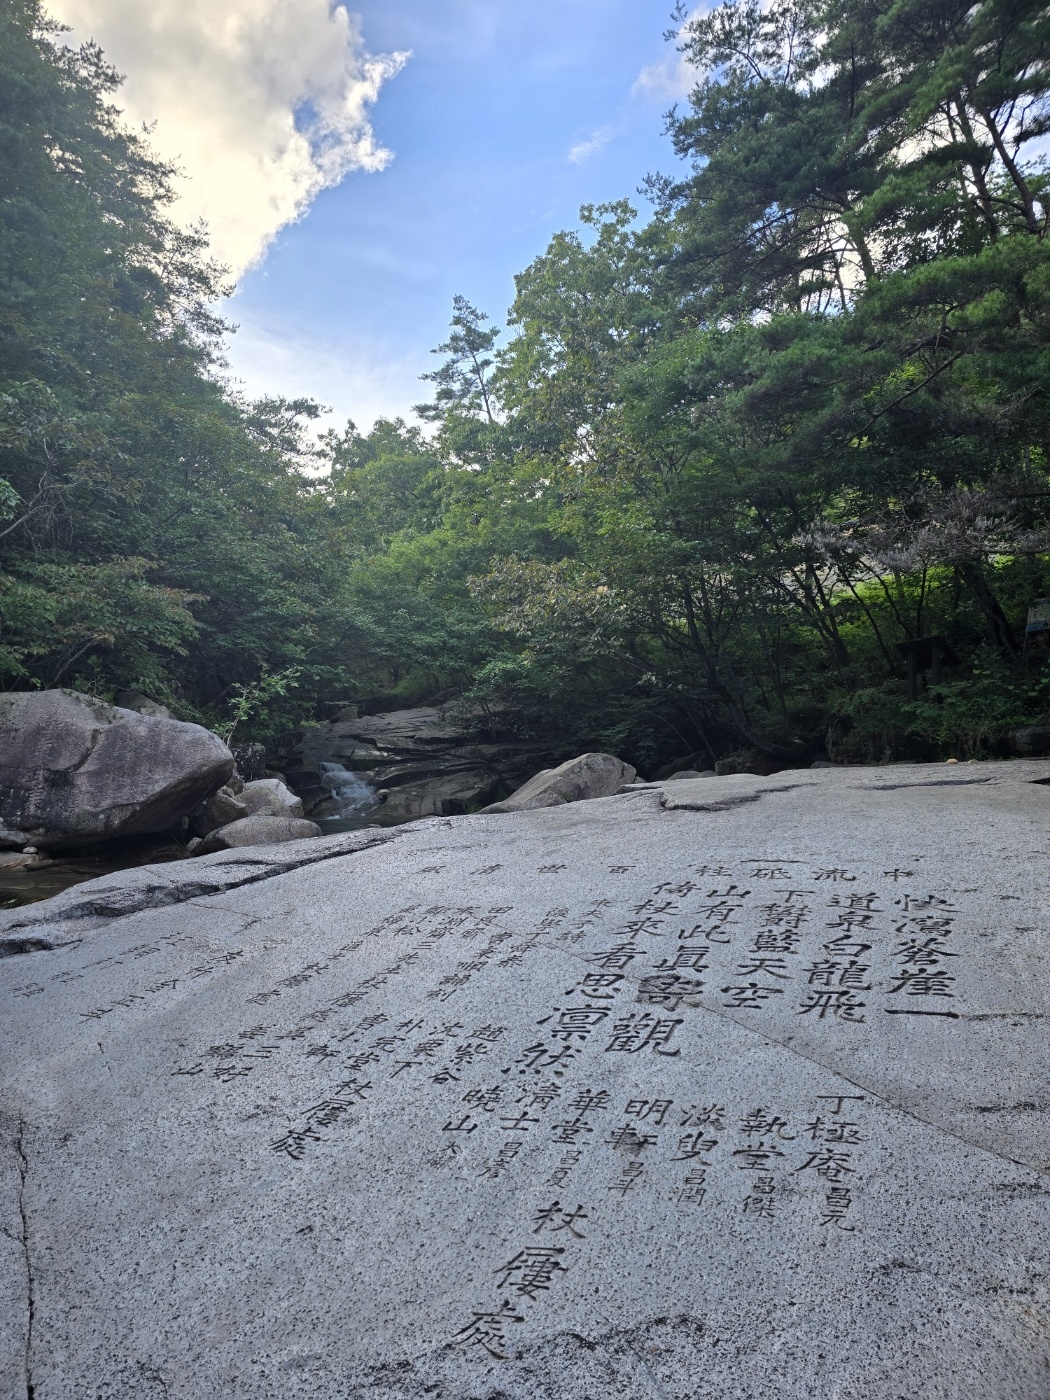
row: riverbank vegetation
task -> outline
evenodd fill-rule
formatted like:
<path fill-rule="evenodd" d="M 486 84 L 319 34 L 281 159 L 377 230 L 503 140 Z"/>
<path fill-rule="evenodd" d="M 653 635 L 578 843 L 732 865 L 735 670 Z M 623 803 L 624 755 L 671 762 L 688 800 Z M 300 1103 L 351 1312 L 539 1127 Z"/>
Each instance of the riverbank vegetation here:
<path fill-rule="evenodd" d="M 768 763 L 988 753 L 1006 730 L 1050 719 L 1050 672 L 1042 634 L 1025 633 L 1030 605 L 1050 592 L 1050 259 L 1047 252 L 1050 17 L 1025 0 L 812 0 L 766 7 L 740 0 L 680 25 L 676 37 L 699 76 L 690 101 L 667 118 L 677 168 L 647 181 L 646 199 L 589 209 L 520 275 L 505 329 L 460 298 L 419 419 L 314 435 L 310 401 L 245 403 L 223 380 L 220 270 L 209 262 L 205 236 L 174 223 L 168 172 L 111 106 L 118 82 L 97 50 L 67 50 L 31 0 L 0 0 L 0 686 L 144 690 L 185 716 L 266 738 L 340 700 L 375 709 L 459 699 L 460 714 L 492 732 L 556 736 L 568 751 L 607 748 L 651 771 L 670 759 L 744 753 Z M 945 666 L 909 699 L 903 647 L 925 636 L 944 637 Z"/>

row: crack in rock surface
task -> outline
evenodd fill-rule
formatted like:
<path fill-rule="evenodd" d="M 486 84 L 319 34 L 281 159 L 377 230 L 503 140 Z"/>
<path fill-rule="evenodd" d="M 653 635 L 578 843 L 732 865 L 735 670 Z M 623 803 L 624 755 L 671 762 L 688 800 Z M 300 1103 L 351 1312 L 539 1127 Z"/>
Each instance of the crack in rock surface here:
<path fill-rule="evenodd" d="M 28 1161 L 25 1150 L 25 1122 L 19 1122 L 16 1146 L 19 1176 L 18 1206 L 21 1226 L 21 1243 L 24 1262 L 26 1286 L 26 1302 L 25 1351 L 23 1364 L 26 1400 L 35 1400 L 35 1389 L 32 1377 L 32 1354 L 35 1313 L 34 1283 L 30 1255 L 30 1232 L 26 1201 L 26 1188 L 28 1176 Z"/>
<path fill-rule="evenodd" d="M 0 1245 L 20 1275 L 17 1327 L 0 1319 L 0 1376 L 34 1400 L 226 1400 L 650 1400 L 806 1400 L 815 1395 L 1045 1400 L 1050 1369 L 1050 1146 L 1046 763 L 1022 760 L 940 777 L 909 768 L 675 780 L 609 798 L 522 813 L 465 816 L 111 877 L 5 919 L 0 938 L 48 944 L 0 961 L 0 1110 L 9 1125 L 9 1198 Z"/>
<path fill-rule="evenodd" d="M 398 832 L 367 830 L 324 838 L 298 841 L 230 853 L 225 852 L 177 864 L 142 868 L 85 882 L 51 899 L 0 915 L 0 958 L 49 949 L 82 938 L 84 930 L 123 917 L 228 892 L 396 839 Z"/>

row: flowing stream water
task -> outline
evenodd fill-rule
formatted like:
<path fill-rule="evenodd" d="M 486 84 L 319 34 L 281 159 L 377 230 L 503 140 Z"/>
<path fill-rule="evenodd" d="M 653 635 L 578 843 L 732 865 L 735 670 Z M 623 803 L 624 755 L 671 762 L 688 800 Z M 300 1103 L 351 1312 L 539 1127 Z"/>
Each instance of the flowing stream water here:
<path fill-rule="evenodd" d="M 320 782 L 329 792 L 336 809 L 327 816 L 313 818 L 326 834 L 358 829 L 370 824 L 368 819 L 378 802 L 374 787 L 362 776 L 347 769 L 340 763 L 333 761 L 323 761 L 319 763 Z"/>
<path fill-rule="evenodd" d="M 129 838 L 108 848 L 56 854 L 51 858 L 41 857 L 39 864 L 12 867 L 0 859 L 0 909 L 12 908 L 46 899 L 78 883 L 136 866 L 186 858 L 185 846 L 166 835 Z M 379 802 L 374 787 L 362 776 L 333 761 L 324 761 L 319 764 L 321 782 L 330 794 L 335 809 L 328 816 L 313 818 L 325 834 L 360 829 L 371 824 L 370 817 Z"/>

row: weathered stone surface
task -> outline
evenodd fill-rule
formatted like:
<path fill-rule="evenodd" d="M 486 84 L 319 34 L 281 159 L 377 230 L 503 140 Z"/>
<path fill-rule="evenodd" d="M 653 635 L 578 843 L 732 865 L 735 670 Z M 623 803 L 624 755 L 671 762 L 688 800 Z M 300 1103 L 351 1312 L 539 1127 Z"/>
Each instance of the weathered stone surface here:
<path fill-rule="evenodd" d="M 294 842 L 217 853 L 194 860 L 128 869 L 71 887 L 48 900 L 0 913 L 0 959 L 82 943 L 84 939 L 113 922 L 149 910 L 165 909 L 268 880 L 391 840 L 391 833 L 370 829 L 316 839 L 312 837 Z"/>
<path fill-rule="evenodd" d="M 72 691 L 0 693 L 0 846 L 33 845 L 43 849 L 63 849 L 131 835 L 165 831 L 219 787 L 233 772 L 233 757 L 220 739 L 201 726 L 137 714 Z"/>
<path fill-rule="evenodd" d="M 237 799 L 245 808 L 249 816 L 259 814 L 286 817 L 303 817 L 304 813 L 303 803 L 288 787 L 284 782 L 276 778 L 254 780 L 246 783 Z"/>
<path fill-rule="evenodd" d="M 483 739 L 452 722 L 441 708 L 428 707 L 363 717 L 348 713 L 329 723 L 307 728 L 288 770 L 289 780 L 303 797 L 306 813 L 320 819 L 335 812 L 331 795 L 319 779 L 319 763 L 333 760 L 367 779 L 378 791 L 381 803 L 369 819 L 385 824 L 396 824 L 422 816 L 457 815 L 476 810 L 510 792 L 543 765 L 559 758 L 543 743 Z"/>
<path fill-rule="evenodd" d="M 299 817 L 279 816 L 263 811 L 235 821 L 209 833 L 195 850 L 195 854 L 205 855 L 220 851 L 253 846 L 263 846 L 321 836 L 321 829 L 317 824 Z"/>
<path fill-rule="evenodd" d="M 707 770 L 684 769 L 670 774 L 666 781 L 718 776 L 713 769 Z"/>
<path fill-rule="evenodd" d="M 123 690 L 116 693 L 115 702 L 118 707 L 151 717 L 162 718 L 175 718 L 169 708 L 140 692 L 133 690 Z"/>
<path fill-rule="evenodd" d="M 6 947 L 51 945 L 0 961 L 0 1395 L 47 1400 L 273 1400 L 808 1400 L 813 1397 L 1045 1400 L 1050 1352 L 1050 1101 L 1047 1096 L 1047 763 L 825 770 L 676 781 L 605 799 L 501 817 L 478 815 L 189 861 L 81 886 L 47 905 L 0 914 Z"/>
<path fill-rule="evenodd" d="M 612 755 L 597 753 L 587 753 L 566 761 L 556 768 L 538 772 L 508 798 L 482 809 L 488 813 L 506 813 L 524 811 L 614 795 L 623 786 L 634 782 L 636 774 L 635 768 Z"/>
<path fill-rule="evenodd" d="M 224 786 L 189 814 L 189 831 L 194 836 L 204 837 L 216 829 L 243 818 L 249 814 L 249 807 L 235 795 L 229 786 Z"/>
<path fill-rule="evenodd" d="M 1029 726 L 1029 727 L 1014 731 L 1007 735 L 1007 751 L 1026 758 L 1046 755 L 1050 750 L 1050 726 Z"/>

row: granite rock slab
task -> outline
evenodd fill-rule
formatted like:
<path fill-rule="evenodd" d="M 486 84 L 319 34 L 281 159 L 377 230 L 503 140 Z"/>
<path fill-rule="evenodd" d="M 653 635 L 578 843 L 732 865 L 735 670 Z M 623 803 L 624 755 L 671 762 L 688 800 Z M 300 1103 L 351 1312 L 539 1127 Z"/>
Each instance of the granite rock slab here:
<path fill-rule="evenodd" d="M 1050 1391 L 1050 1133 L 1047 861 L 1050 854 L 1050 763 L 1027 761 L 680 779 L 578 804 L 512 814 L 445 818 L 126 872 L 0 917 L 0 1342 L 0 1396 L 36 1400 L 269 1400 L 792 1400 L 797 1398 L 1043 1400 Z"/>
<path fill-rule="evenodd" d="M 73 690 L 22 691 L 0 694 L 0 847 L 33 846 L 43 850 L 60 850 L 169 829 L 231 778 L 235 760 L 221 739 L 201 726 L 116 707 Z"/>

